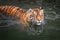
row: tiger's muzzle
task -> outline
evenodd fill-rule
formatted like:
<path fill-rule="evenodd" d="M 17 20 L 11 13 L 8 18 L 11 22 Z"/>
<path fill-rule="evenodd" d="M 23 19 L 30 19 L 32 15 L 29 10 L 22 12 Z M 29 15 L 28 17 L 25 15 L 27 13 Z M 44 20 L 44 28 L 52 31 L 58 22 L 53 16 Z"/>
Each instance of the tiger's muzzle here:
<path fill-rule="evenodd" d="M 41 25 L 42 23 L 42 21 L 41 20 L 37 20 L 36 23 L 36 25 Z"/>

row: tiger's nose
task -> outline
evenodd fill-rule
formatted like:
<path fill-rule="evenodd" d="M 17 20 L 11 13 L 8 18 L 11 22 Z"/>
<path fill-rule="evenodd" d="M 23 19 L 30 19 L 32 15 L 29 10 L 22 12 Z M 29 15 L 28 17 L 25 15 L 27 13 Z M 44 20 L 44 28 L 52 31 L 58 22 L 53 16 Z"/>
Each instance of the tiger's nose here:
<path fill-rule="evenodd" d="M 39 21 L 40 21 L 40 19 L 36 20 Z"/>
<path fill-rule="evenodd" d="M 42 17 L 38 16 L 36 17 L 39 22 L 41 19 L 41 18 Z"/>
<path fill-rule="evenodd" d="M 37 18 L 37 21 L 40 21 L 41 19 L 42 18 Z"/>
<path fill-rule="evenodd" d="M 41 25 L 41 16 L 39 15 L 37 16 L 36 17 L 36 25 Z"/>

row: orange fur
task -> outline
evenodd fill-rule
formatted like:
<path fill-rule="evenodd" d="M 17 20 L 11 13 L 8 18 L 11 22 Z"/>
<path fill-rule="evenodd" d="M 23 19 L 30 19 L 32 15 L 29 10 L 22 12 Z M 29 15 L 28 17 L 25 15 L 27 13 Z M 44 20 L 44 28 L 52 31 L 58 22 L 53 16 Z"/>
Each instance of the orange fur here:
<path fill-rule="evenodd" d="M 33 14 L 35 11 L 37 15 L 33 18 L 36 20 L 41 20 L 44 15 L 45 14 L 41 15 L 43 16 L 39 15 L 40 9 L 32 9 L 30 13 L 28 9 L 27 11 L 23 9 L 16 6 L 0 6 L 0 12 L 5 12 L 6 14 L 7 15 L 11 17 L 13 17 L 20 20 L 21 23 L 25 25 L 26 23 L 28 26 L 29 23 L 28 22 L 31 15 L 33 16 Z M 43 9 L 42 8 L 42 10 L 43 10 Z"/>

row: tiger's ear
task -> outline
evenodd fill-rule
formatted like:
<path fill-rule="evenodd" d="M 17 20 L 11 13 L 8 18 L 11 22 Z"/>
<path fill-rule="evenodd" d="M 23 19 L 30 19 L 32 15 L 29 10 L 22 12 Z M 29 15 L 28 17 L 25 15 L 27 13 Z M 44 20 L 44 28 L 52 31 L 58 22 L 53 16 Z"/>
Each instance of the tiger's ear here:
<path fill-rule="evenodd" d="M 42 8 L 40 11 L 40 15 L 43 15 L 44 11 Z"/>
<path fill-rule="evenodd" d="M 28 12 L 32 12 L 32 9 L 31 8 L 26 11 Z"/>
<path fill-rule="evenodd" d="M 40 9 L 42 8 L 41 6 Z"/>
<path fill-rule="evenodd" d="M 44 8 L 42 7 L 40 7 L 40 10 Z"/>
<path fill-rule="evenodd" d="M 40 13 L 39 11 L 40 15 L 43 15 L 44 12 L 43 7 L 40 7 Z"/>

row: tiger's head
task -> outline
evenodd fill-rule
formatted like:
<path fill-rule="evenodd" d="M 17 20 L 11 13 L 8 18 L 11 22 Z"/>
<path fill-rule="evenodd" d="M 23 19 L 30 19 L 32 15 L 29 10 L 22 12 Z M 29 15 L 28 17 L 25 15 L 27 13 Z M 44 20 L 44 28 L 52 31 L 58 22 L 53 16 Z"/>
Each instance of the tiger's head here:
<path fill-rule="evenodd" d="M 28 10 L 27 10 L 26 14 L 27 12 L 25 19 L 26 17 L 26 21 L 30 22 L 31 26 L 30 24 L 29 28 L 26 29 L 28 29 L 27 32 L 28 30 L 31 31 L 32 34 L 39 34 L 43 31 L 43 27 L 42 26 L 44 23 L 44 12 L 43 14 L 44 10 L 45 9 L 39 8 L 41 9 L 35 8 L 37 9 L 31 9 L 31 8 Z"/>
<path fill-rule="evenodd" d="M 23 25 L 21 26 L 24 26 L 20 29 L 24 29 L 22 30 L 26 29 L 28 30 L 25 30 L 30 32 L 30 30 L 32 34 L 34 31 L 34 34 L 41 33 L 43 29 L 41 26 L 43 23 L 44 25 L 44 12 L 43 14 L 44 10 L 45 9 L 39 8 L 41 9 L 35 8 L 37 9 L 30 9 L 32 8 L 28 9 L 27 11 L 23 12 L 23 10 L 20 10 L 20 14 L 22 11 L 22 14 L 20 16 L 20 21 L 21 21 Z M 27 26 L 28 26 L 28 27 L 27 28 Z"/>
<path fill-rule="evenodd" d="M 37 9 L 31 9 L 31 8 L 26 12 L 28 13 L 27 16 L 27 20 L 33 24 L 40 25 L 44 23 L 44 13 L 43 12 L 44 10 L 40 8 L 41 9 L 35 8 Z"/>

